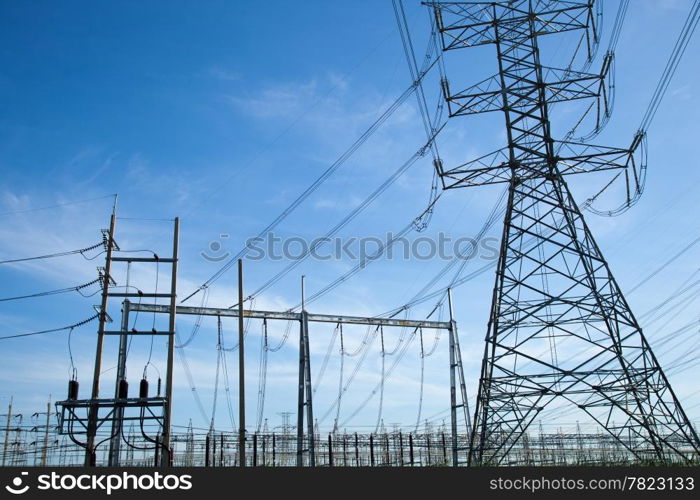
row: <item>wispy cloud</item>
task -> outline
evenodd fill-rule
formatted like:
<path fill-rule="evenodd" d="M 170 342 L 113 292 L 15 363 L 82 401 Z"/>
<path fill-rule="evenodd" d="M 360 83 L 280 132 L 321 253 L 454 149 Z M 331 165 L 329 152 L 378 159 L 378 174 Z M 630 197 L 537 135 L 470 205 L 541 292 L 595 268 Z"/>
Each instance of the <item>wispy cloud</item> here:
<path fill-rule="evenodd" d="M 240 73 L 220 66 L 213 66 L 207 70 L 206 74 L 211 77 L 216 79 L 225 81 L 230 82 L 237 81 L 241 79 Z"/>

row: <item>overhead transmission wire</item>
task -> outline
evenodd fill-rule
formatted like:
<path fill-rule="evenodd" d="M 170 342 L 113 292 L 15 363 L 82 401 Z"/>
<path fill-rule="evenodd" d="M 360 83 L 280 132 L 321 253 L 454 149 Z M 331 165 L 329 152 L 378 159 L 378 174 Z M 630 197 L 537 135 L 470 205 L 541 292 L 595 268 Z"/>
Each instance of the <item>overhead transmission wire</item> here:
<path fill-rule="evenodd" d="M 199 332 L 204 315 L 202 314 L 198 314 L 195 319 L 195 322 L 192 329 L 190 334 L 187 339 L 183 342 L 174 346 L 177 349 L 181 349 L 188 346 L 192 342 Z M 204 308 L 206 303 L 207 298 L 209 293 L 209 288 L 207 287 L 202 295 L 202 301 L 201 299 L 200 309 Z"/>
<path fill-rule="evenodd" d="M 425 364 L 425 358 L 424 343 L 423 332 L 422 328 L 419 328 L 420 352 L 420 365 L 419 388 L 419 399 L 416 423 L 414 430 L 414 432 L 417 432 L 419 427 L 421 418 L 424 398 L 424 386 Z"/>
<path fill-rule="evenodd" d="M 366 256 L 350 269 L 312 294 L 308 296 L 305 300 L 307 304 L 317 300 L 365 269 L 368 265 L 377 260 L 393 247 L 393 245 L 413 230 L 416 230 L 416 223 L 421 220 L 428 212 L 439 198 L 439 195 L 429 207 L 424 210 L 420 215 L 412 220 L 398 232 L 394 234 L 385 242 L 381 242 L 375 252 Z M 296 309 L 301 306 L 299 304 L 292 309 Z"/>
<path fill-rule="evenodd" d="M 423 329 L 419 327 L 420 351 L 420 359 L 419 398 L 415 430 L 417 432 L 420 424 L 424 403 L 425 367 L 425 359 L 433 354 L 437 347 L 440 337 L 440 330 L 437 330 L 436 333 L 433 346 L 426 353 L 424 341 Z M 438 321 L 440 321 L 442 314 L 442 308 L 443 304 L 441 300 L 438 304 Z"/>
<path fill-rule="evenodd" d="M 325 172 L 284 211 L 269 225 L 260 233 L 260 237 L 275 227 L 302 202 L 355 151 L 394 110 L 400 106 L 415 88 L 419 86 L 424 76 L 428 73 L 435 63 L 429 64 L 432 49 L 429 49 L 425 59 L 424 68 L 416 77 L 413 83 L 398 100 L 394 102 L 356 142 L 350 149 Z M 184 302 L 203 289 L 207 288 L 212 282 L 217 280 L 236 260 L 246 254 L 249 249 L 245 248 L 236 255 L 213 276 L 198 289 L 181 302 Z M 280 344 L 274 348 L 269 348 L 270 351 L 279 350 L 285 344 L 291 330 L 291 323 L 289 323 Z M 431 194 L 431 202 L 426 210 L 420 217 L 431 211 L 438 197 Z M 425 148 L 432 145 L 433 136 L 429 140 L 427 145 L 419 151 L 421 157 L 424 153 Z M 436 181 L 434 177 L 432 192 L 437 192 Z M 284 274 L 291 271 L 290 267 Z M 427 224 L 423 221 L 423 227 Z M 440 60 L 439 56 L 436 61 Z"/>
<path fill-rule="evenodd" d="M 214 389 L 212 408 L 209 432 L 213 435 L 215 431 L 215 422 L 218 394 L 221 364 L 222 350 L 222 336 L 221 317 L 217 315 L 217 341 L 216 345 L 217 355 Z"/>
<path fill-rule="evenodd" d="M 437 142 L 431 139 L 435 133 L 436 125 L 440 120 L 444 106 L 443 100 L 438 97 L 438 106 L 434 120 L 431 121 L 430 114 L 422 82 L 418 79 L 420 72 L 402 0 L 391 0 L 404 52 L 412 81 L 419 81 L 416 97 L 426 137 L 430 145 L 430 149 L 433 159 L 433 167 L 431 186 L 427 210 L 418 218 L 414 222 L 414 227 L 418 233 L 426 229 L 432 218 L 434 205 L 440 195 L 438 191 L 438 168 L 442 166 Z M 434 17 L 430 16 L 431 31 L 427 53 L 434 51 L 438 66 L 442 65 L 442 59 L 437 38 L 437 24 Z"/>
<path fill-rule="evenodd" d="M 244 322 L 243 335 L 244 341 L 247 337 L 252 319 L 251 317 L 247 317 Z M 225 348 L 224 351 L 227 352 L 231 352 L 236 351 L 239 347 L 239 343 L 237 342 L 230 348 Z M 249 299 L 251 302 L 250 309 L 254 309 L 255 305 L 255 298 Z M 233 306 L 229 308 L 230 310 Z"/>
<path fill-rule="evenodd" d="M 3 216 L 12 215 L 35 212 L 79 204 L 100 200 L 108 198 L 116 198 L 117 194 L 110 194 L 104 196 L 72 201 L 60 203 L 55 204 L 41 207 L 8 211 L 0 213 L 0 217 Z"/>
<path fill-rule="evenodd" d="M 86 319 L 70 325 L 62 327 L 32 332 L 17 334 L 12 335 L 0 336 L 0 340 L 4 340 L 9 339 L 25 337 L 39 335 L 50 333 L 55 333 L 68 330 L 72 330 L 82 326 L 98 318 L 100 314 L 96 314 Z"/>
<path fill-rule="evenodd" d="M 399 241 L 412 230 L 421 231 L 427 227 L 433 212 L 434 207 L 442 194 L 437 192 L 437 164 L 441 161 L 439 155 L 435 138 L 445 125 L 437 125 L 441 118 L 441 113 L 443 105 L 441 100 L 433 122 L 431 120 L 422 85 L 417 76 L 419 73 L 415 57 L 402 4 L 394 2 L 394 9 L 411 76 L 415 81 L 419 81 L 417 98 L 425 130 L 428 140 L 426 144 L 433 156 L 434 166 L 434 178 L 431 187 L 431 193 L 428 205 L 420 214 L 385 243 L 380 244 L 379 248 L 371 255 L 366 257 L 352 268 L 305 299 L 309 304 L 326 294 L 365 268 L 384 254 L 395 242 Z M 442 61 L 437 40 L 436 26 L 433 19 L 431 25 L 431 41 L 427 54 L 436 49 L 436 59 L 442 66 Z M 274 278 L 257 290 L 253 295 L 260 293 L 270 286 L 275 278 Z M 278 279 L 297 264 L 292 263 L 289 269 L 281 272 Z M 292 310 L 298 309 L 301 305 L 297 305 Z M 418 151 L 425 150 L 425 146 Z"/>
<path fill-rule="evenodd" d="M 150 336 L 150 344 L 148 358 L 143 371 L 143 378 L 147 378 L 147 372 L 149 365 L 154 366 L 151 362 L 153 351 L 155 335 L 156 330 L 155 326 L 156 320 L 156 313 L 154 310 L 152 321 L 152 329 L 153 335 Z M 156 259 L 156 269 L 155 286 L 155 290 L 154 294 L 157 296 L 158 292 L 159 278 L 159 260 Z"/>
<path fill-rule="evenodd" d="M 448 288 L 456 286 L 486 271 L 492 267 L 494 263 L 489 263 L 473 273 L 460 280 L 456 274 L 449 286 L 421 298 L 421 294 L 426 290 L 425 286 L 412 300 L 400 307 L 382 315 L 392 317 L 403 311 L 407 312 L 409 308 L 418 303 L 438 296 L 442 297 L 427 316 L 428 319 L 441 308 Z M 318 422 L 323 422 L 335 408 L 339 415 L 339 408 L 342 397 L 347 391 L 350 385 L 361 368 L 371 345 L 370 337 L 372 331 L 369 326 L 365 335 L 355 352 L 349 353 L 343 348 L 345 356 L 351 357 L 363 354 L 355 366 L 352 374 L 345 384 L 339 388 L 339 393 L 332 405 Z M 375 388 L 350 418 L 345 419 L 342 426 L 350 420 L 365 407 L 376 393 L 380 390 L 382 385 L 391 374 L 403 358 L 409 346 L 415 338 L 418 330 L 414 329 L 408 341 L 402 345 L 403 339 L 402 335 L 397 346 L 390 354 L 394 354 L 400 347 L 399 354 L 392 365 L 382 378 L 382 382 Z M 489 217 L 479 233 L 478 240 L 497 219 L 498 209 L 502 201 L 502 196 L 494 207 Z M 435 350 L 439 337 L 436 337 L 435 343 L 428 353 L 432 354 Z M 336 422 L 333 429 L 337 430 L 338 426 L 337 422 L 340 417 L 336 416 Z M 467 261 L 460 267 L 460 273 L 464 268 Z M 377 328 L 371 338 L 376 338 Z M 444 275 L 444 270 L 440 275 Z"/>
<path fill-rule="evenodd" d="M 339 332 L 339 327 L 340 323 L 337 323 L 330 338 L 328 347 L 321 365 L 320 369 L 313 387 L 312 394 L 316 394 L 317 391 L 322 381 L 328 365 L 335 343 L 337 337 Z"/>
<path fill-rule="evenodd" d="M 286 343 L 291 333 L 292 325 L 293 327 L 294 321 L 289 319 L 286 324 L 284 333 L 282 338 L 278 344 L 274 347 L 268 347 L 269 352 L 276 352 L 280 350 Z"/>
<path fill-rule="evenodd" d="M 700 241 L 700 235 L 694 239 L 688 244 L 648 275 L 629 290 L 628 289 L 627 294 L 632 293 L 652 279 L 692 248 Z"/>
<path fill-rule="evenodd" d="M 680 61 L 697 26 L 700 15 L 700 0 L 695 0 L 674 47 L 652 96 L 652 98 L 642 119 L 639 130 L 644 131 L 648 129 L 658 110 L 659 106 L 678 67 Z"/>
<path fill-rule="evenodd" d="M 348 224 L 356 217 L 392 184 L 428 150 L 432 153 L 435 168 L 440 160 L 435 139 L 444 127 L 446 122 L 439 126 L 431 121 L 422 85 L 422 78 L 426 70 L 422 71 L 418 68 L 410 38 L 405 37 L 399 17 L 399 13 L 395 4 L 395 10 L 403 44 L 412 78 L 416 89 L 419 106 L 427 138 L 427 142 L 408 160 L 338 224 L 329 230 L 323 237 L 316 240 L 311 248 L 307 249 L 301 257 L 296 259 L 253 292 L 249 297 L 255 297 L 266 290 L 303 262 L 310 255 Z M 426 228 L 434 206 L 438 198 L 435 171 L 428 207 L 411 223 L 412 227 L 420 231 Z M 433 35 L 422 66 L 431 68 L 435 63 L 428 65 L 433 56 L 432 54 L 436 46 L 436 40 L 433 26 Z M 440 110 L 442 106 L 441 101 L 436 114 L 436 120 L 441 115 Z M 405 22 L 405 14 L 402 14 L 403 20 Z M 404 229 L 402 233 L 406 233 L 408 229 Z"/>
<path fill-rule="evenodd" d="M 374 431 L 375 433 L 379 432 L 382 421 L 384 398 L 385 380 L 385 366 L 386 356 L 383 325 L 380 325 L 380 343 L 381 351 L 380 350 L 381 365 L 379 399 L 377 419 Z"/>
<path fill-rule="evenodd" d="M 326 233 L 323 237 L 316 239 L 312 245 L 304 251 L 302 255 L 293 261 L 258 288 L 248 297 L 249 299 L 257 296 L 272 286 L 307 259 L 311 255 L 321 246 L 345 227 L 361 213 L 378 197 L 384 192 L 402 175 L 423 156 L 427 145 L 422 147 L 417 151 L 388 178 L 343 219 Z"/>
<path fill-rule="evenodd" d="M 336 416 L 333 428 L 335 433 L 337 431 L 340 409 L 340 405 L 343 395 L 347 390 L 355 375 L 360 368 L 369 349 L 368 335 L 371 333 L 369 328 L 365 337 L 355 353 L 346 353 L 343 346 L 342 348 L 343 354 L 350 356 L 359 354 L 360 350 L 363 354 L 363 356 L 358 362 L 355 367 L 353 374 L 345 385 L 343 385 L 342 368 L 344 356 L 341 356 L 341 377 L 339 383 L 338 397 L 334 403 L 336 410 Z M 335 280 L 318 292 L 309 297 L 307 301 L 315 300 L 337 286 L 349 277 L 365 267 L 367 262 L 371 262 L 377 256 L 373 256 L 369 261 L 361 262 L 347 273 Z M 377 255 L 381 255 L 394 241 L 389 241 L 388 243 L 378 250 Z M 395 351 L 400 347 L 403 340 L 403 330 Z M 440 336 L 436 336 L 435 343 L 431 350 L 431 354 L 435 349 Z M 382 381 L 380 384 L 380 392 L 386 379 L 385 375 L 382 373 Z M 405 349 L 403 351 L 392 368 L 396 366 L 403 356 Z M 403 235 L 410 229 L 411 224 L 399 233 Z M 326 414 L 322 417 L 321 421 L 325 420 L 329 412 L 333 410 L 333 405 Z M 380 410 L 378 420 L 378 422 L 381 422 L 381 411 L 382 405 L 380 401 Z M 371 394 L 367 401 L 367 403 L 376 392 L 376 388 Z M 433 199 L 429 208 L 430 210 L 437 199 Z M 402 307 L 397 313 L 401 310 L 408 311 L 408 307 Z M 416 221 L 422 217 L 418 216 Z M 442 304 L 440 303 L 435 307 L 438 307 Z M 435 33 L 433 33 L 433 40 L 435 36 Z M 432 144 L 431 140 L 428 144 Z"/>
<path fill-rule="evenodd" d="M 671 294 L 665 299 L 639 316 L 638 319 L 648 318 L 656 314 L 656 318 L 646 322 L 645 329 L 655 322 L 661 319 L 675 310 L 681 307 L 687 309 L 690 302 L 697 299 L 700 294 L 699 290 L 667 309 L 663 314 L 659 314 L 660 311 L 675 299 L 682 296 L 700 284 L 700 279 L 688 285 L 694 276 L 700 269 L 692 275 Z M 663 335 L 662 337 L 656 338 L 653 334 L 647 337 L 648 342 L 654 341 L 655 349 L 666 344 L 672 340 L 675 344 L 673 348 L 666 351 L 666 353 L 689 339 L 689 336 L 679 341 L 678 336 L 691 330 L 693 326 L 698 325 L 698 319 L 693 321 L 673 331 Z M 567 358 L 564 362 L 572 360 L 576 355 Z M 529 361 L 525 366 L 531 365 L 532 361 Z M 591 348 L 583 352 L 588 352 Z M 557 408 L 551 410 L 554 412 Z M 663 264 L 664 268 L 667 263 Z"/>
<path fill-rule="evenodd" d="M 86 295 L 82 293 L 82 290 L 100 282 L 100 278 L 96 279 L 80 285 L 59 289 L 31 294 L 21 296 L 0 298 L 0 302 L 10 301 L 49 296 L 66 293 L 73 292 L 73 291 L 77 292 L 84 297 L 88 297 L 91 295 Z"/>
<path fill-rule="evenodd" d="M 224 386 L 227 404 L 228 413 L 232 431 L 236 432 L 237 428 L 234 413 L 233 405 L 231 400 L 229 376 L 227 362 L 227 357 L 225 347 L 224 335 L 222 334 L 221 340 L 222 350 L 221 348 L 223 354 L 222 359 L 222 363 L 224 378 Z"/>
<path fill-rule="evenodd" d="M 427 112 L 427 105 L 425 102 L 425 98 L 420 84 L 420 80 L 414 76 L 417 74 L 412 71 L 412 77 L 414 77 L 415 81 L 419 81 L 419 85 L 418 86 L 421 92 L 421 96 L 419 96 L 419 104 L 428 136 L 428 143 L 418 152 L 422 155 L 427 147 L 434 155 L 434 159 L 437 158 L 434 140 L 435 136 L 442 127 L 438 129 L 430 125 L 429 115 Z M 290 271 L 298 262 L 288 267 L 288 268 L 277 275 L 262 287 L 252 294 L 249 298 L 251 298 L 260 293 L 265 289 L 273 284 L 285 274 Z M 358 363 L 355 371 L 349 380 L 351 381 L 364 360 L 368 349 L 362 349 L 363 346 L 368 347 L 369 343 L 366 344 L 367 336 L 359 348 L 363 351 L 363 356 Z M 425 212 L 415 219 L 412 223 L 415 227 L 417 221 L 427 212 L 433 211 L 431 210 L 437 200 L 437 196 L 433 196 L 431 191 L 431 200 L 429 205 Z M 410 40 L 409 45 L 405 45 L 407 56 L 409 60 L 409 66 L 412 70 L 415 64 L 415 56 L 411 56 L 412 47 L 410 47 Z M 288 326 L 282 341 L 279 346 L 278 349 L 284 344 L 288 335 L 290 327 Z M 342 393 L 344 392 L 341 388 L 339 391 L 339 401 L 342 397 Z M 349 217 L 345 219 L 349 222 L 354 215 L 352 212 Z M 435 43 L 435 34 L 433 30 L 433 37 L 430 39 Z M 436 120 L 440 115 L 440 109 L 438 109 L 438 113 L 436 115 Z M 337 417 L 333 428 L 337 429 Z M 344 227 L 343 221 L 339 226 L 335 228 Z M 431 47 L 428 52 L 429 53 L 434 49 Z M 411 59 L 413 59 L 413 64 L 411 64 Z M 380 185 L 380 191 L 382 188 Z M 420 229 L 417 226 L 416 229 Z"/>
<path fill-rule="evenodd" d="M 185 349 L 176 349 L 185 373 L 189 386 L 197 407 L 205 423 L 210 424 L 210 419 L 205 410 L 197 389 L 194 383 L 194 381 L 185 353 Z M 181 344 L 179 334 L 176 329 L 176 337 L 178 344 Z"/>
<path fill-rule="evenodd" d="M 353 355 L 345 354 L 347 356 L 361 355 L 356 363 L 350 376 L 340 391 L 338 396 L 336 399 L 323 416 L 319 419 L 319 423 L 322 423 L 333 411 L 337 406 L 359 372 L 371 345 L 376 338 L 379 328 L 378 326 L 372 331 L 370 327 L 362 342 L 358 347 L 357 351 Z"/>
<path fill-rule="evenodd" d="M 620 1 L 611 33 L 611 35 L 608 47 L 608 52 L 614 52 L 618 44 L 626 16 L 630 1 L 628 0 L 620 0 Z"/>
<path fill-rule="evenodd" d="M 345 356 L 344 345 L 343 324 L 340 322 L 339 327 L 340 345 L 339 350 L 340 360 L 338 386 L 338 392 L 335 417 L 334 420 L 332 432 L 334 434 L 338 432 L 339 420 L 342 400 L 344 379 L 344 360 Z"/>
<path fill-rule="evenodd" d="M 258 398 L 256 416 L 256 427 L 257 433 L 261 431 L 262 424 L 264 416 L 264 410 L 266 391 L 267 368 L 269 348 L 267 318 L 264 318 L 262 323 L 261 348 L 261 353 L 259 365 L 258 384 Z"/>
<path fill-rule="evenodd" d="M 394 316 L 400 312 L 406 310 L 416 304 L 437 297 L 441 297 L 426 317 L 428 319 L 437 312 L 441 312 L 448 289 L 453 288 L 483 273 L 493 266 L 493 262 L 483 266 L 466 276 L 459 277 L 469 261 L 465 261 L 451 280 L 450 285 L 428 295 L 424 295 L 425 287 L 412 300 L 400 307 L 383 315 Z M 381 388 L 381 384 L 385 382 L 403 358 L 409 346 L 416 337 L 419 329 L 415 327 L 408 341 L 401 347 L 401 351 L 392 365 L 386 373 L 379 385 L 374 388 L 356 410 L 344 421 L 343 425 L 354 418 L 371 400 Z M 499 212 L 498 208 L 502 201 L 500 198 L 479 234 L 483 234 L 497 219 L 494 214 Z M 434 343 L 429 352 L 425 353 L 424 346 L 421 350 L 421 360 L 435 352 L 440 337 L 437 334 Z M 536 238 L 532 237 L 524 245 L 529 247 Z M 422 394 L 419 400 L 419 412 L 422 412 L 422 403 L 423 399 Z M 337 398 L 329 410 L 330 412 L 338 403 Z M 356 365 L 355 370 L 359 370 L 362 359 Z M 418 414 L 416 429 L 420 423 L 420 413 Z M 342 394 L 349 388 L 349 382 L 343 389 Z M 369 346 L 363 346 L 367 348 L 362 355 L 366 355 Z M 321 418 L 322 422 L 327 416 L 328 412 Z M 422 341 L 422 330 L 420 335 Z"/>
<path fill-rule="evenodd" d="M 642 165 L 639 174 L 635 173 L 635 182 L 632 195 L 629 195 L 629 173 L 627 167 L 619 172 L 600 190 L 584 203 L 584 208 L 598 215 L 610 217 L 620 215 L 636 204 L 642 196 L 646 182 L 646 165 Z M 646 135 L 674 75 L 692 37 L 700 19 L 700 0 L 695 0 L 687 17 L 670 55 L 644 114 L 636 135 L 644 143 L 641 147 L 645 148 Z M 603 211 L 593 208 L 592 203 L 608 190 L 624 172 L 628 194 L 628 199 L 619 206 L 611 210 Z"/>
<path fill-rule="evenodd" d="M 70 380 L 77 380 L 77 369 L 75 365 L 72 350 L 72 344 L 71 346 L 72 334 L 74 329 L 75 328 L 71 327 L 68 334 L 67 339 L 67 346 L 69 355 L 70 365 Z"/>
<path fill-rule="evenodd" d="M 558 151 L 567 141 L 580 142 L 586 142 L 599 135 L 609 122 L 612 116 L 615 103 L 615 53 L 629 5 L 629 0 L 621 0 L 619 4 L 611 35 L 602 65 L 601 76 L 610 75 L 605 89 L 602 78 L 600 89 L 605 99 L 601 117 L 600 95 L 588 106 L 579 119 L 567 133 L 564 138 L 559 144 Z M 593 48 L 579 72 L 585 73 L 589 71 L 599 47 L 600 43 L 600 33 L 602 26 L 603 15 L 601 7 L 602 2 L 597 2 L 598 9 L 597 16 L 599 21 L 596 32 L 594 32 L 595 39 Z M 579 126 L 583 123 L 585 119 L 595 108 L 597 112 L 595 127 L 590 131 L 577 137 L 574 136 Z M 584 33 L 565 71 L 563 79 L 567 78 L 571 73 L 584 39 L 588 35 Z M 549 104 L 550 110 L 554 104 Z"/>
<path fill-rule="evenodd" d="M 385 312 L 379 316 L 387 316 L 391 317 L 418 304 L 434 298 L 439 297 L 436 307 L 438 307 L 444 302 L 449 288 L 455 288 L 460 285 L 485 272 L 495 265 L 491 261 L 464 277 L 461 276 L 471 259 L 462 258 L 455 256 L 408 301 L 402 305 L 389 311 Z M 506 198 L 507 190 L 504 190 L 499 197 L 484 223 L 475 236 L 472 245 L 477 245 L 505 212 L 506 208 L 504 202 Z M 462 261 L 448 285 L 439 289 L 432 293 L 428 293 L 431 288 L 436 284 L 454 267 L 461 261 Z"/>
<path fill-rule="evenodd" d="M 86 257 L 85 253 L 103 246 L 106 242 L 102 241 L 100 243 L 79 249 L 37 256 L 13 259 L 5 260 L 0 261 L 0 264 L 6 264 L 29 261 L 47 259 L 79 254 L 83 256 L 87 260 L 92 260 L 97 256 L 91 257 Z"/>
<path fill-rule="evenodd" d="M 417 336 L 420 327 L 413 328 L 413 330 L 409 338 L 403 345 L 390 367 L 386 371 L 384 379 L 384 383 L 392 374 L 398 365 L 399 365 L 413 341 Z M 382 383 L 380 381 L 362 402 L 344 421 L 340 426 L 343 426 L 354 418 L 358 413 L 362 411 L 378 392 Z M 338 401 L 335 400 L 328 411 L 321 420 L 322 421 L 329 412 L 337 405 Z M 437 306 L 430 311 L 426 317 L 428 319 L 438 310 Z M 347 391 L 349 383 L 344 387 L 343 392 Z M 355 369 L 359 369 L 357 365 Z"/>
<path fill-rule="evenodd" d="M 417 80 L 412 83 L 360 136 L 354 143 L 315 180 L 288 206 L 263 229 L 259 233 L 257 238 L 261 238 L 276 227 L 284 220 L 304 201 L 317 189 L 360 148 L 379 127 L 405 102 L 416 89 L 424 77 L 437 62 L 433 62 L 425 65 Z M 221 268 L 202 284 L 199 288 L 183 299 L 181 303 L 185 302 L 205 288 L 216 281 L 241 258 L 247 254 L 249 250 L 247 245 L 225 263 Z"/>
<path fill-rule="evenodd" d="M 359 371 L 376 336 L 379 327 L 375 328 L 371 338 L 369 337 L 371 330 L 368 326 L 368 331 L 358 349 L 352 355 L 362 354 L 355 366 L 352 374 L 346 383 L 339 388 L 339 395 L 319 421 L 321 424 L 334 409 L 336 409 L 336 423 L 339 418 L 339 409 L 342 398 L 349 388 L 356 375 Z M 392 355 L 398 350 L 398 354 L 389 369 L 385 371 L 380 382 L 370 393 L 361 404 L 340 426 L 343 426 L 365 408 L 377 392 L 379 392 L 388 379 L 402 360 L 413 340 L 416 338 L 419 328 L 414 328 L 408 340 L 402 345 L 402 338 L 400 337 L 397 347 L 392 351 Z M 429 319 L 436 311 L 440 310 L 442 304 L 438 303 L 428 314 L 425 318 Z M 335 423 L 333 428 L 337 430 L 339 424 Z M 430 351 L 434 352 L 435 346 Z"/>
<path fill-rule="evenodd" d="M 490 270 L 495 265 L 495 261 L 490 261 L 476 269 L 465 275 L 461 275 L 470 260 L 465 260 L 448 285 L 429 293 L 421 292 L 417 293 L 411 300 L 398 307 L 383 313 L 379 316 L 387 316 L 392 317 L 402 311 L 440 296 L 439 306 L 446 296 L 448 289 L 455 289 Z M 523 244 L 523 248 L 526 250 L 532 249 L 540 238 L 531 235 Z M 442 277 L 445 273 L 444 269 L 437 273 Z M 439 281 L 438 276 L 432 278 L 435 282 Z M 554 229 L 549 233 L 554 234 Z"/>

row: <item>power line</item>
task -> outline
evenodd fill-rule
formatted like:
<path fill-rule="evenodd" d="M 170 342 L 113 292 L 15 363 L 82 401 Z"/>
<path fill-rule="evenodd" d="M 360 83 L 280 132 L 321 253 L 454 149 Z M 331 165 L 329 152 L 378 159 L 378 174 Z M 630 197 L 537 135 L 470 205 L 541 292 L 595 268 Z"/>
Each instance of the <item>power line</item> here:
<path fill-rule="evenodd" d="M 96 249 L 104 245 L 104 241 L 96 244 L 85 248 L 67 251 L 37 256 L 0 261 L 0 264 L 4 264 L 22 262 L 44 259 L 54 258 L 66 256 L 71 255 L 80 254 L 88 260 L 92 260 L 95 257 L 89 258 L 85 257 L 85 253 L 92 250 Z"/>
<path fill-rule="evenodd" d="M 13 335 L 5 336 L 0 337 L 0 340 L 4 340 L 8 339 L 24 337 L 58 332 L 68 330 L 72 330 L 79 327 L 84 325 L 98 318 L 100 314 L 96 314 L 82 321 L 78 322 L 74 324 L 63 327 L 39 331 Z"/>
<path fill-rule="evenodd" d="M 663 264 L 647 276 L 627 292 L 628 295 L 633 292 L 642 286 L 654 277 L 664 269 L 684 254 L 699 242 L 700 242 L 700 236 L 692 241 L 686 246 L 669 259 Z"/>
<path fill-rule="evenodd" d="M 360 146 L 366 142 L 369 138 L 408 98 L 416 89 L 424 77 L 437 62 L 436 60 L 429 64 L 426 64 L 416 80 L 385 110 L 355 142 L 285 209 L 262 230 L 258 233 L 257 238 L 261 238 L 276 227 L 285 219 L 304 201 L 330 177 L 337 169 L 341 167 Z M 202 290 L 216 281 L 241 258 L 248 253 L 250 247 L 246 246 L 230 259 L 215 273 L 196 290 L 182 300 L 180 303 L 184 303 Z"/>
<path fill-rule="evenodd" d="M 102 280 L 99 278 L 86 283 L 81 285 L 37 293 L 21 296 L 2 298 L 0 298 L 0 302 L 12 301 L 30 298 L 41 297 L 48 296 L 76 291 L 80 293 L 84 296 L 81 291 L 81 290 L 99 282 Z"/>
<path fill-rule="evenodd" d="M 639 172 L 634 171 L 634 186 L 630 186 L 630 175 L 627 168 L 617 173 L 606 185 L 593 196 L 588 199 L 584 205 L 585 209 L 597 215 L 610 217 L 620 215 L 637 203 L 643 193 L 646 181 L 646 161 L 643 157 Z M 641 145 L 642 155 L 645 155 L 646 145 L 646 134 L 657 112 L 661 102 L 679 65 L 681 59 L 695 30 L 700 19 L 700 0 L 695 0 L 672 51 L 670 55 L 644 114 L 633 143 L 632 151 Z M 593 208 L 592 203 L 612 186 L 624 173 L 627 192 L 627 200 L 618 207 L 611 210 L 603 211 Z M 613 36 L 611 43 L 613 47 L 619 38 L 619 30 Z M 624 5 L 622 3 L 618 12 L 619 17 Z"/>
<path fill-rule="evenodd" d="M 108 198 L 116 198 L 117 194 L 112 194 L 94 198 L 78 200 L 67 202 L 41 207 L 11 211 L 4 212 L 0 213 L 0 216 L 3 216 L 19 214 L 28 213 L 52 209 L 67 206 L 91 202 Z"/>
<path fill-rule="evenodd" d="M 680 61 L 695 30 L 700 19 L 700 0 L 695 0 L 690 12 L 686 20 L 665 67 L 640 125 L 639 130 L 645 132 L 648 128 L 656 113 L 660 104 L 677 69 Z"/>
<path fill-rule="evenodd" d="M 413 154 L 413 156 L 402 165 L 342 220 L 332 228 L 321 238 L 317 239 L 311 247 L 305 251 L 303 255 L 292 262 L 286 267 L 271 278 L 256 290 L 250 297 L 255 297 L 276 283 L 287 274 L 303 262 L 308 256 L 313 254 L 322 244 L 326 242 L 346 226 L 371 204 L 374 200 L 390 187 L 393 183 L 424 155 L 429 146 L 444 126 L 444 123 L 434 134 L 430 141 Z"/>
<path fill-rule="evenodd" d="M 629 0 L 621 0 L 618 9 L 614 23 L 608 48 L 608 52 L 614 52 L 619 40 L 622 29 L 629 5 Z"/>

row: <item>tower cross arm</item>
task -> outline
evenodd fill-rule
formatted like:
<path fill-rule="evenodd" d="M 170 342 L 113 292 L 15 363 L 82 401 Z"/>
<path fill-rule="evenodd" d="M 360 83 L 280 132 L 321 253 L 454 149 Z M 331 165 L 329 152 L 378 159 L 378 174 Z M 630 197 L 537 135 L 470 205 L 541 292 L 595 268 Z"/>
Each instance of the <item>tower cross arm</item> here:
<path fill-rule="evenodd" d="M 518 26 L 533 18 L 536 36 L 590 28 L 593 22 L 593 16 L 590 1 L 563 1 L 559 2 L 539 1 L 533 3 L 528 0 L 516 0 L 514 1 L 488 2 L 477 1 L 473 2 L 423 2 L 433 8 L 443 43 L 444 50 L 449 50 L 477 46 L 496 42 L 495 25 L 503 25 L 506 33 L 510 26 Z"/>
<path fill-rule="evenodd" d="M 644 150 L 643 133 L 637 133 L 629 148 L 617 148 L 576 142 L 562 141 L 554 142 L 559 152 L 555 158 L 559 174 L 568 175 L 617 169 L 629 169 L 638 171 L 646 165 L 646 151 Z M 445 182 L 445 189 L 505 183 L 510 182 L 512 175 L 512 164 L 509 159 L 507 147 L 498 150 L 451 169 L 444 169 L 441 164 L 438 172 Z M 530 172 L 532 178 L 546 174 L 547 169 L 543 167 L 546 162 L 541 156 L 524 152 L 515 159 L 516 165 L 521 172 Z"/>
<path fill-rule="evenodd" d="M 643 133 L 637 133 L 634 138 L 629 148 L 618 148 L 587 144 L 583 143 L 562 141 L 557 143 L 560 147 L 557 162 L 560 173 L 564 175 L 616 169 L 632 169 L 637 170 L 646 166 L 646 151 L 644 150 Z"/>

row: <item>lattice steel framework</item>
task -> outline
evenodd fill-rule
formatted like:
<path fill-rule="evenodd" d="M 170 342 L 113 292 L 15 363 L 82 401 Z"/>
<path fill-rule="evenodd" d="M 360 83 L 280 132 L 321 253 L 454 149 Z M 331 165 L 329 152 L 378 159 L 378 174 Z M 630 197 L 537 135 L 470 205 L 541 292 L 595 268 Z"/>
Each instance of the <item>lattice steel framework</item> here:
<path fill-rule="evenodd" d="M 606 101 L 605 88 L 612 57 L 607 53 L 599 74 L 543 66 L 537 40 L 546 35 L 581 30 L 590 58 L 598 39 L 594 1 L 515 0 L 496 2 L 463 2 L 431 3 L 445 51 L 488 44 L 495 46 L 499 73 L 459 93 L 451 93 L 446 79 L 441 83 L 452 116 L 501 111 L 505 117 L 508 145 L 500 150 L 450 170 L 438 165 L 445 189 L 499 183 L 509 184 L 509 195 L 483 360 L 469 455 L 470 464 L 512 464 L 509 453 L 532 422 L 555 400 L 570 403 L 599 423 L 639 460 L 689 461 L 700 453 L 699 440 L 627 303 L 565 182 L 564 175 L 612 169 L 627 169 L 627 175 L 636 175 L 643 157 L 641 133 L 626 150 L 552 139 L 548 109 L 552 103 L 589 98 Z"/>

